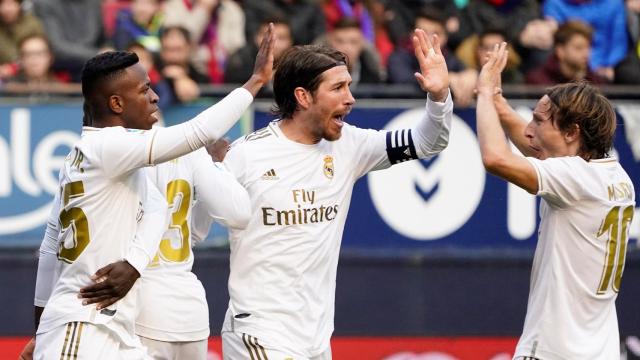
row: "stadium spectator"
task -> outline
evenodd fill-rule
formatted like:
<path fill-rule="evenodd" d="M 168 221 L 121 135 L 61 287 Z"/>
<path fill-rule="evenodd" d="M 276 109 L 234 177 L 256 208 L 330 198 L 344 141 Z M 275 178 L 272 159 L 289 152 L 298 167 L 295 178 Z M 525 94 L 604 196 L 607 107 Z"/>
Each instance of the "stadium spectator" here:
<path fill-rule="evenodd" d="M 28 84 L 45 84 L 58 83 L 59 81 L 54 75 L 51 70 L 51 66 L 53 63 L 53 57 L 48 40 L 42 35 L 37 34 L 26 37 L 19 43 L 19 70 L 16 76 L 11 78 L 10 81 Z"/>
<path fill-rule="evenodd" d="M 364 37 L 358 20 L 354 18 L 343 18 L 334 25 L 333 29 L 327 35 L 326 39 L 329 46 L 345 54 L 348 60 L 348 69 L 352 79 L 352 88 L 360 84 L 373 84 L 382 82 L 383 76 L 381 69 L 381 65 L 375 47 Z"/>
<path fill-rule="evenodd" d="M 640 84 L 640 0 L 626 0 L 627 22 L 627 26 L 629 37 L 629 49 L 625 58 L 615 67 L 615 83 L 622 84 Z"/>
<path fill-rule="evenodd" d="M 478 72 L 474 69 L 468 69 L 449 49 L 447 45 L 448 37 L 446 31 L 446 15 L 437 9 L 428 7 L 422 9 L 416 14 L 415 27 L 424 31 L 429 35 L 436 34 L 440 40 L 441 49 L 449 71 L 450 86 L 456 105 L 465 107 L 470 105 L 473 99 L 473 93 Z M 419 69 L 419 65 L 414 55 L 413 44 L 409 47 L 399 48 L 394 51 L 389 58 L 387 66 L 387 70 L 388 80 L 392 83 L 414 84 L 414 73 Z"/>
<path fill-rule="evenodd" d="M 316 1 L 304 0 L 243 0 L 243 6 L 246 18 L 246 35 L 247 39 L 253 39 L 261 26 L 267 18 L 278 17 L 287 19 L 290 27 L 293 38 L 293 45 L 299 45 L 310 44 L 318 37 L 324 34 L 326 29 L 325 20 L 321 6 Z"/>
<path fill-rule="evenodd" d="M 72 1 L 62 0 L 34 0 L 35 13 L 42 22 L 48 38 L 51 44 L 55 59 L 54 64 L 54 69 L 68 71 L 74 82 L 80 82 L 81 69 L 86 61 L 100 52 L 109 49 L 102 20 L 102 0 L 76 0 Z"/>
<path fill-rule="evenodd" d="M 227 359 L 250 359 L 253 351 L 266 359 L 331 359 L 330 339 L 334 326 L 336 272 L 341 241 L 354 183 L 370 171 L 385 169 L 395 164 L 438 154 L 448 145 L 453 106 L 448 89 L 448 72 L 436 38 L 429 40 L 423 31 L 416 30 L 415 56 L 419 57 L 420 71 L 415 77 L 426 94 L 426 112 L 413 128 L 384 131 L 365 130 L 347 124 L 343 121 L 355 102 L 348 86 L 350 79 L 344 54 L 328 47 L 312 46 L 292 47 L 281 57 L 273 82 L 277 113 L 282 118 L 234 143 L 223 161 L 249 193 L 254 210 L 246 230 L 230 229 L 231 250 L 229 284 L 230 300 L 222 331 L 223 353 Z"/>
<path fill-rule="evenodd" d="M 226 83 L 240 83 L 249 77 L 253 71 L 253 64 L 258 51 L 258 47 L 267 31 L 270 23 L 274 23 L 274 33 L 276 41 L 274 48 L 274 56 L 276 63 L 283 52 L 292 46 L 292 34 L 287 20 L 281 17 L 274 17 L 270 18 L 266 18 L 255 37 L 253 43 L 240 49 L 230 56 L 226 65 L 224 79 Z"/>
<path fill-rule="evenodd" d="M 588 1 L 562 0 L 545 0 L 543 7 L 543 15 L 561 24 L 571 19 L 579 19 L 589 24 L 594 29 L 592 51 L 589 63 L 592 70 L 610 81 L 614 79 L 614 67 L 627 55 L 628 42 L 624 4 L 622 0 L 592 0 Z"/>
<path fill-rule="evenodd" d="M 154 55 L 144 46 L 136 42 L 129 44 L 126 50 L 136 53 L 139 59 L 139 62 L 149 75 L 151 86 L 151 88 L 159 95 L 158 106 L 161 110 L 164 110 L 171 105 L 177 102 L 173 91 L 170 84 L 162 75 L 155 64 Z"/>
<path fill-rule="evenodd" d="M 506 64 L 506 43 L 490 53 L 490 59 L 483 67 L 478 79 L 477 130 L 483 163 L 487 171 L 541 198 L 539 213 L 541 218 L 531 274 L 529 298 L 522 334 L 518 342 L 513 359 L 621 359 L 620 340 L 615 302 L 621 285 L 630 226 L 635 210 L 635 190 L 631 180 L 616 158 L 611 156 L 616 126 L 616 114 L 610 102 L 592 85 L 584 81 L 557 85 L 547 90 L 535 107 L 532 120 L 527 124 L 501 95 L 500 73 Z M 513 153 L 504 133 L 525 157 Z"/>
<path fill-rule="evenodd" d="M 192 63 L 201 73 L 207 73 L 212 83 L 222 83 L 224 70 L 227 57 L 245 45 L 245 17 L 241 7 L 234 0 L 167 0 L 164 6 L 165 12 L 165 27 L 181 26 L 189 31 L 191 41 L 196 45 Z"/>
<path fill-rule="evenodd" d="M 340 23 L 342 19 L 347 18 L 356 19 L 360 27 L 362 35 L 367 42 L 376 49 L 377 56 L 382 64 L 386 64 L 387 59 L 394 49 L 393 43 L 389 36 L 386 26 L 386 18 L 387 16 L 385 6 L 380 0 L 324 0 L 323 9 L 327 23 L 327 31 L 332 32 Z"/>
<path fill-rule="evenodd" d="M 521 70 L 526 71 L 539 65 L 546 59 L 552 46 L 553 36 L 555 29 L 555 23 L 541 18 L 541 14 L 538 0 L 470 0 L 466 7 L 460 12 L 460 29 L 457 34 L 452 34 L 452 46 L 457 46 L 466 38 L 475 34 L 483 33 L 487 27 L 497 26 L 508 30 L 508 43 L 511 43 L 524 61 Z"/>
<path fill-rule="evenodd" d="M 18 43 L 27 37 L 38 34 L 45 34 L 41 23 L 36 17 L 29 13 L 22 10 L 22 0 L 0 0 L 0 79 L 6 78 L 15 75 L 17 68 L 15 63 L 18 59 Z"/>
<path fill-rule="evenodd" d="M 455 53 L 458 58 L 469 68 L 475 69 L 479 71 L 486 62 L 488 58 L 488 53 L 493 49 L 495 45 L 507 41 L 507 37 L 504 29 L 496 26 L 492 27 L 488 27 L 480 34 L 469 37 L 457 48 Z M 517 53 L 510 45 L 506 45 L 509 51 L 507 64 L 505 69 L 502 73 L 502 81 L 505 83 L 520 83 L 524 82 L 524 75 L 520 72 L 518 68 L 522 61 Z"/>
<path fill-rule="evenodd" d="M 162 76 L 166 78 L 169 82 L 173 91 L 174 96 L 179 102 L 183 103 L 192 101 L 198 98 L 200 94 L 198 84 L 204 84 L 209 83 L 209 77 L 199 72 L 193 65 L 191 61 L 192 45 L 189 36 L 189 32 L 184 28 L 176 26 L 171 27 L 165 27 L 161 33 L 160 69 Z"/>
<path fill-rule="evenodd" d="M 446 25 L 447 34 L 453 34 L 459 31 L 459 11 L 455 0 L 407 0 L 403 1 L 381 0 L 384 10 L 384 23 L 391 40 L 396 47 L 405 46 L 407 42 L 410 42 L 411 34 L 414 29 L 415 18 L 415 14 L 425 7 L 437 8 L 441 10 L 447 18 Z"/>
<path fill-rule="evenodd" d="M 118 50 L 124 50 L 130 44 L 134 42 L 143 46 L 154 54 L 158 54 L 160 50 L 160 43 L 159 34 L 163 24 L 164 16 L 162 9 L 162 0 L 132 0 L 130 4 L 130 8 L 123 8 L 118 12 L 112 39 L 114 47 Z"/>
<path fill-rule="evenodd" d="M 589 67 L 589 60 L 591 53 L 591 46 L 593 35 L 593 29 L 587 24 L 578 20 L 573 20 L 565 23 L 560 26 L 554 36 L 554 46 L 552 55 L 548 58 L 547 62 L 538 68 L 531 71 L 526 75 L 526 80 L 528 84 L 550 85 L 582 80 L 584 79 L 597 84 L 607 83 L 608 80 L 591 71 Z"/>

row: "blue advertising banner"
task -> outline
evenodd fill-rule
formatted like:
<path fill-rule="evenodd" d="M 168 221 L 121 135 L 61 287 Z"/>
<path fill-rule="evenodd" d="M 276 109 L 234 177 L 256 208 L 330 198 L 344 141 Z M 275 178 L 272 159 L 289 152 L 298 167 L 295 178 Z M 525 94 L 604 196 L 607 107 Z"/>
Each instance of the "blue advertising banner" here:
<path fill-rule="evenodd" d="M 32 246 L 40 244 L 44 231 L 44 226 L 49 215 L 50 205 L 57 187 L 59 169 L 74 143 L 79 139 L 82 125 L 82 108 L 81 103 L 13 106 L 0 105 L 0 246 Z M 168 125 L 179 123 L 194 116 L 206 108 L 210 103 L 197 104 L 172 108 L 164 114 L 164 122 Z M 248 131 L 252 114 L 248 114 L 226 135 L 233 139 Z"/>
<path fill-rule="evenodd" d="M 537 223 L 537 205 L 535 197 L 486 173 L 482 165 L 475 132 L 475 109 L 462 109 L 455 112 L 449 147 L 439 156 L 426 160 L 408 162 L 364 176 L 356 185 L 343 240 L 343 247 L 376 251 L 428 249 L 461 249 L 480 250 L 485 248 L 530 249 L 535 246 Z M 73 143 L 79 138 L 82 113 L 80 103 L 59 105 L 0 106 L 0 245 L 38 245 L 42 237 L 52 195 L 56 190 L 58 169 Z M 388 129 L 409 127 L 418 122 L 424 111 L 419 101 L 361 101 L 348 117 L 347 122 L 364 128 Z M 640 148 L 628 139 L 640 133 L 640 105 L 617 105 L 620 120 L 615 142 L 615 152 L 637 187 L 640 179 Z M 265 126 L 272 117 L 260 103 L 227 136 L 233 139 L 251 130 Z M 169 125 L 188 119 L 205 108 L 208 103 L 172 108 L 165 113 L 165 123 Z M 524 118 L 530 118 L 533 101 L 517 108 Z M 637 215 L 631 228 L 631 239 L 637 239 L 640 232 L 640 223 Z"/>
<path fill-rule="evenodd" d="M 385 170 L 370 173 L 356 184 L 343 238 L 343 248 L 370 249 L 375 251 L 429 249 L 466 249 L 479 250 L 487 248 L 531 249 L 535 247 L 538 221 L 536 197 L 517 187 L 486 173 L 483 167 L 475 131 L 475 109 L 455 110 L 449 146 L 441 154 L 431 159 L 406 162 Z M 389 101 L 356 106 L 345 121 L 362 128 L 385 129 L 409 128 L 416 124 L 424 114 L 423 103 L 415 102 L 402 105 Z M 615 152 L 636 186 L 636 196 L 640 185 L 639 157 L 635 157 L 627 140 L 624 118 L 620 117 L 615 142 Z M 263 127 L 274 117 L 267 112 L 255 112 L 255 128 Z M 530 119 L 534 101 L 529 101 L 527 105 L 516 107 L 523 118 Z M 631 229 L 631 239 L 637 239 L 640 231 L 640 223 L 637 215 Z M 638 114 L 639 107 L 626 107 L 626 115 Z"/>

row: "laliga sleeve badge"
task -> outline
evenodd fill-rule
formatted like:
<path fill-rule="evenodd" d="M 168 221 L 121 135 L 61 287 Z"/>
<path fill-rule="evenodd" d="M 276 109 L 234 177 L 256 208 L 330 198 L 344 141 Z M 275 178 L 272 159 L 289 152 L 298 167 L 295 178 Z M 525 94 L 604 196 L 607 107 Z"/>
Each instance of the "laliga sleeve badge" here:
<path fill-rule="evenodd" d="M 324 158 L 324 164 L 323 168 L 324 174 L 328 179 L 332 179 L 334 176 L 334 169 L 333 160 L 332 156 L 328 155 L 327 154 Z"/>

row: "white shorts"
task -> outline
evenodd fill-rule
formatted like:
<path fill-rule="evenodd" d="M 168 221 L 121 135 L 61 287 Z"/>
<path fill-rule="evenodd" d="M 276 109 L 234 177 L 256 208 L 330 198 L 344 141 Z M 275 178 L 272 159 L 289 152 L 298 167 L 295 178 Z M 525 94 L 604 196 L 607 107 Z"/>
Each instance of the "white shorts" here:
<path fill-rule="evenodd" d="M 87 359 L 98 360 L 151 360 L 146 354 L 146 350 L 142 347 L 128 347 L 121 343 L 120 339 L 110 330 L 104 326 L 83 322 L 70 322 L 45 333 L 37 334 L 33 360 L 83 360 Z"/>
<path fill-rule="evenodd" d="M 140 336 L 141 343 L 145 346 L 150 357 L 155 360 L 176 359 L 203 360 L 207 360 L 207 348 L 208 344 L 206 339 L 198 341 L 184 342 L 169 342 L 156 340 Z"/>
<path fill-rule="evenodd" d="M 222 331 L 222 351 L 224 360 L 331 360 L 332 358 L 330 347 L 320 355 L 312 357 L 308 357 L 288 351 L 271 347 L 267 345 L 262 345 L 258 339 L 248 334 L 228 331 Z"/>

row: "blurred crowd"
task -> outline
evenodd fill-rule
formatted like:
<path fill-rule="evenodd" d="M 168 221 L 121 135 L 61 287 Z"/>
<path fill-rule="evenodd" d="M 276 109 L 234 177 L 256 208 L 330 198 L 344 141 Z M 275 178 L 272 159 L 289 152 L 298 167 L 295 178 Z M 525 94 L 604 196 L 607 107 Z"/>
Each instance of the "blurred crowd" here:
<path fill-rule="evenodd" d="M 438 34 L 451 76 L 451 89 L 457 106 L 471 105 L 478 70 L 482 65 L 486 54 L 496 44 L 506 40 L 509 44 L 509 59 L 502 83 L 550 85 L 584 78 L 596 84 L 640 84 L 640 0 L 72 0 L 0 0 L 0 80 L 5 87 L 18 83 L 38 91 L 45 85 L 79 82 L 81 69 L 85 61 L 100 52 L 111 49 L 135 51 L 148 71 L 154 88 L 160 96 L 162 106 L 193 101 L 200 96 L 200 84 L 241 83 L 250 77 L 257 48 L 269 22 L 274 22 L 277 41 L 276 58 L 292 45 L 323 43 L 342 51 L 348 56 L 353 85 L 391 83 L 417 85 L 413 75 L 418 69 L 410 39 L 414 27 Z"/>

